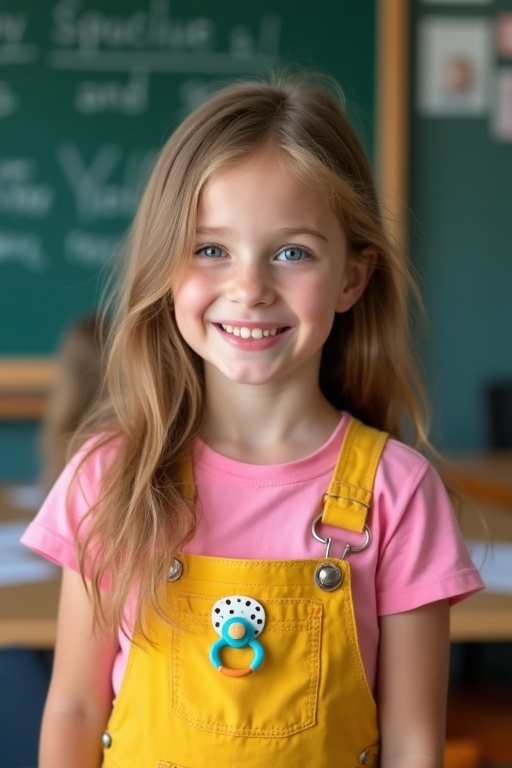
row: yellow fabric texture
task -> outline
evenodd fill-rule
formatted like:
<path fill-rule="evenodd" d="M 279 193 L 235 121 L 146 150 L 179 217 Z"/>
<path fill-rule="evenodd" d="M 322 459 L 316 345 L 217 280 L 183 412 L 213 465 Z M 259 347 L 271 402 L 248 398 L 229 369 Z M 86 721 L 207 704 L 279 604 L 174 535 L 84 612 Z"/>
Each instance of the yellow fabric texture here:
<path fill-rule="evenodd" d="M 139 636 L 132 646 L 124 679 L 107 728 L 112 744 L 104 753 L 104 768 L 200 768 L 209 764 L 226 768 L 237 764 L 246 768 L 305 766 L 351 768 L 376 765 L 379 739 L 376 707 L 367 683 L 358 646 L 351 591 L 349 562 L 335 559 L 267 561 L 263 560 L 237 560 L 180 554 L 184 574 L 176 581 L 165 585 L 162 598 L 172 622 L 170 626 L 154 615 L 148 620 L 152 645 Z M 230 595 L 245 595 L 262 603 L 267 621 L 259 639 L 266 652 L 262 666 L 249 676 L 235 679 L 219 673 L 210 662 L 209 649 L 218 638 L 211 621 L 212 605 L 220 598 Z M 340 586 L 329 593 L 315 583 L 315 571 L 322 563 L 337 566 L 344 576 Z M 221 662 L 232 668 L 246 668 L 251 662 L 253 650 L 224 647 Z M 344 442 L 340 456 L 341 465 L 346 467 L 345 449 L 355 450 L 353 438 Z M 364 462 L 358 458 L 354 475 L 347 478 L 350 485 L 357 485 L 357 476 Z M 372 480 L 365 471 L 363 490 L 371 490 Z M 341 518 L 334 524 L 345 527 Z"/>

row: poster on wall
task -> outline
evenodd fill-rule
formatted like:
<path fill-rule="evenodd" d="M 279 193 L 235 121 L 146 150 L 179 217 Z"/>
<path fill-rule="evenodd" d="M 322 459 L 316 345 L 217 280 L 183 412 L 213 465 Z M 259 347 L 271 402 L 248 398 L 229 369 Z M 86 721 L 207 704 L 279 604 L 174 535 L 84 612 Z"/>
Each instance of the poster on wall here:
<path fill-rule="evenodd" d="M 492 42 L 492 30 L 490 21 L 486 18 L 469 18 L 438 16 L 429 16 L 422 19 L 418 26 L 418 78 L 417 89 L 419 110 L 426 115 L 437 116 L 480 116 L 488 112 L 490 97 L 490 82 Z"/>
<path fill-rule="evenodd" d="M 496 45 L 497 53 L 500 58 L 512 58 L 512 13 L 502 13 L 497 16 L 496 21 Z"/>

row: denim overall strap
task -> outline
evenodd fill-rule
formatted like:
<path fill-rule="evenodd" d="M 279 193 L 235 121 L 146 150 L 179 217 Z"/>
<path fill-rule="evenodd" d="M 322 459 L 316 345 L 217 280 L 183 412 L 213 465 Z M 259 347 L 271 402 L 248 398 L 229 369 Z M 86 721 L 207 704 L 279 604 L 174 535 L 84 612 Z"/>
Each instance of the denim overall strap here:
<path fill-rule="evenodd" d="M 347 428 L 333 477 L 324 496 L 324 506 L 321 520 L 323 524 L 335 526 L 356 532 L 363 532 L 368 512 L 371 506 L 375 476 L 382 452 L 388 437 L 387 433 L 368 426 L 352 417 Z"/>

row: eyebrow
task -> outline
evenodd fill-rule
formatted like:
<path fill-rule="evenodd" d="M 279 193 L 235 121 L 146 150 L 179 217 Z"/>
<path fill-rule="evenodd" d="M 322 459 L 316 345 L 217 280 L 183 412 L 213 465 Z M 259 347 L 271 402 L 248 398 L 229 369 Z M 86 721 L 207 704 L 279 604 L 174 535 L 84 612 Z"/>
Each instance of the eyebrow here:
<path fill-rule="evenodd" d="M 313 236 L 326 242 L 328 242 L 328 238 L 321 232 L 315 229 L 307 227 L 302 226 L 298 227 L 286 228 L 278 231 L 281 233 L 288 236 L 306 234 Z"/>
<path fill-rule="evenodd" d="M 313 236 L 323 241 L 328 242 L 328 238 L 321 232 L 312 228 L 299 226 L 297 227 L 284 228 L 277 231 L 280 236 L 289 236 L 306 234 L 307 235 Z M 220 227 L 200 226 L 196 228 L 196 234 L 201 235 L 219 235 L 224 236 L 232 234 L 229 228 Z"/>

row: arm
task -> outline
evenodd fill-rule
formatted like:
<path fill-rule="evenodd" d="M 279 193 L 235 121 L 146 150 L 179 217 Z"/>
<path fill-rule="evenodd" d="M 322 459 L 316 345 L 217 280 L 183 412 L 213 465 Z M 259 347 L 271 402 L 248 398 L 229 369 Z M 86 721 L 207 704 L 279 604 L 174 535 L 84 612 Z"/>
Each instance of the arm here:
<path fill-rule="evenodd" d="M 449 660 L 449 608 L 446 599 L 406 612 L 382 617 L 379 657 L 378 699 L 381 733 L 381 768 L 442 768 L 444 761 L 446 702 Z"/>
<path fill-rule="evenodd" d="M 63 572 L 53 673 L 43 717 L 38 768 L 99 768 L 102 760 L 101 735 L 106 725 L 112 706 L 111 671 L 118 645 L 118 639 L 104 634 L 98 629 L 93 629 L 93 614 L 92 605 L 79 575 L 73 571 L 65 568 Z"/>

